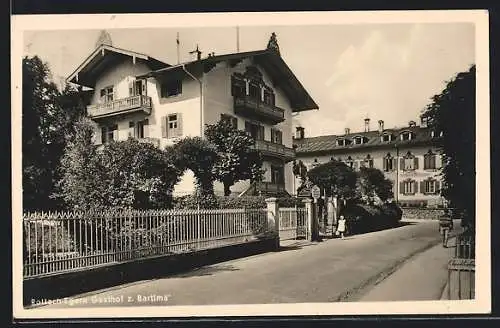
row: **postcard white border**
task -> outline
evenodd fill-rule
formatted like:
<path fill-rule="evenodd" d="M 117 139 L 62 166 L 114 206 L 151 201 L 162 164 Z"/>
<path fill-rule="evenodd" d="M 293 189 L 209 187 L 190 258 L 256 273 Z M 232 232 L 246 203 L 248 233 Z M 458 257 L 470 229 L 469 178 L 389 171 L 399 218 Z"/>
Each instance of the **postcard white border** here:
<path fill-rule="evenodd" d="M 258 316 L 338 315 L 462 314 L 489 313 L 491 308 L 490 219 L 490 159 L 489 146 L 490 142 L 489 99 L 489 37 L 488 14 L 487 10 L 441 10 L 437 11 L 384 11 L 344 12 L 238 13 L 156 14 L 115 14 L 67 15 L 31 15 L 13 16 L 11 21 L 12 115 L 12 138 L 13 242 L 22 241 L 22 207 L 21 192 L 22 188 L 21 151 L 21 86 L 23 43 L 23 32 L 29 30 L 74 30 L 85 29 L 199 27 L 234 26 L 258 26 L 372 24 L 417 23 L 471 23 L 475 25 L 477 87 L 476 140 L 478 139 L 476 157 L 476 201 L 477 234 L 476 277 L 476 299 L 472 301 L 435 301 L 413 302 L 353 303 L 313 303 L 198 306 L 175 306 L 161 307 L 62 309 L 24 309 L 22 305 L 22 248 L 13 246 L 13 317 L 19 319 L 53 318 L 166 317 Z"/>

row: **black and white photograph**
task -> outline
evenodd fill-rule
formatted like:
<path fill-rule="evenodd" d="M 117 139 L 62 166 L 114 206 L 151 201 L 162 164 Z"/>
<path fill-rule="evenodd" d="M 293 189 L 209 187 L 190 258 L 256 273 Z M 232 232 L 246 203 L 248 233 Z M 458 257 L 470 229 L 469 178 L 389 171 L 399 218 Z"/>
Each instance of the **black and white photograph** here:
<path fill-rule="evenodd" d="M 490 233 L 488 12 L 483 10 L 350 12 L 34 15 L 12 16 L 12 155 L 13 310 L 15 318 L 183 317 L 212 316 L 401 314 L 452 314 L 489 313 L 491 305 Z"/>

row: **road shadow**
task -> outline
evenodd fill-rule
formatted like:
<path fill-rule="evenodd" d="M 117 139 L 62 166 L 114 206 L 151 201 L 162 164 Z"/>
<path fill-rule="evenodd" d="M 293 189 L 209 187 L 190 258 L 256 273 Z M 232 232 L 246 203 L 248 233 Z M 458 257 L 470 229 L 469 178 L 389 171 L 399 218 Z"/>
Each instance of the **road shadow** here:
<path fill-rule="evenodd" d="M 210 276 L 216 274 L 216 273 L 225 272 L 239 271 L 240 269 L 230 264 L 226 265 L 216 265 L 197 268 L 191 270 L 191 271 L 187 272 L 170 275 L 167 277 L 172 278 L 185 278 L 205 276 Z"/>

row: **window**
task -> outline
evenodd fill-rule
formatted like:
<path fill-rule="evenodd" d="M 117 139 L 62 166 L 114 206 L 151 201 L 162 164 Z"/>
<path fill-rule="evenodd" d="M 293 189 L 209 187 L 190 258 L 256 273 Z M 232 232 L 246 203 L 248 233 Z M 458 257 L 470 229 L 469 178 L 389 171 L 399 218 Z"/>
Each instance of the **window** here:
<path fill-rule="evenodd" d="M 246 94 L 246 82 L 242 77 L 232 76 L 231 79 L 231 90 L 232 96 L 239 97 L 245 96 Z"/>
<path fill-rule="evenodd" d="M 355 137 L 354 139 L 354 143 L 358 145 L 361 144 L 363 144 L 364 140 L 364 138 L 360 136 L 359 137 Z"/>
<path fill-rule="evenodd" d="M 386 153 L 388 154 L 383 158 L 383 171 L 387 172 L 395 170 L 396 165 L 395 164 L 395 160 L 393 156 L 392 157 L 390 153 Z"/>
<path fill-rule="evenodd" d="M 346 161 L 347 166 L 351 167 L 349 168 L 354 168 L 354 162 L 351 156 L 348 156 L 348 157 Z"/>
<path fill-rule="evenodd" d="M 408 179 L 410 180 L 406 180 L 401 183 L 401 189 L 400 193 L 406 195 L 412 195 L 416 193 L 416 183 L 414 180 Z"/>
<path fill-rule="evenodd" d="M 257 100 L 261 100 L 261 89 L 259 85 L 255 83 L 251 82 L 250 81 L 249 88 L 249 96 Z"/>
<path fill-rule="evenodd" d="M 337 145 L 340 146 L 346 146 L 346 140 L 344 139 L 337 139 Z"/>
<path fill-rule="evenodd" d="M 274 95 L 274 93 L 270 90 L 266 88 L 265 90 L 264 88 L 264 97 L 263 102 L 268 105 L 274 105 L 275 100 Z"/>
<path fill-rule="evenodd" d="M 282 131 L 275 129 L 271 129 L 271 142 L 278 144 L 282 144 Z"/>
<path fill-rule="evenodd" d="M 110 87 L 106 87 L 100 90 L 100 97 L 103 102 L 110 102 L 114 100 L 114 87 L 112 86 L 108 86 Z"/>
<path fill-rule="evenodd" d="M 405 171 L 417 170 L 418 168 L 418 158 L 411 154 L 412 153 L 408 151 L 407 154 L 400 159 L 401 163 L 401 169 Z"/>
<path fill-rule="evenodd" d="M 116 136 L 118 131 L 118 127 L 115 123 L 115 125 L 106 126 L 102 127 L 101 132 L 101 140 L 102 144 L 108 143 L 116 140 Z"/>
<path fill-rule="evenodd" d="M 432 179 L 428 179 L 426 180 L 421 182 L 422 186 L 421 189 L 424 194 L 436 194 L 438 191 L 438 183 L 436 180 Z"/>
<path fill-rule="evenodd" d="M 132 96 L 142 95 L 146 95 L 146 81 L 143 79 L 138 79 L 136 80 L 135 80 L 129 84 L 129 95 Z"/>
<path fill-rule="evenodd" d="M 392 141 L 392 135 L 390 134 L 384 134 L 381 136 L 382 142 L 388 142 Z"/>
<path fill-rule="evenodd" d="M 412 133 L 408 131 L 406 132 L 401 133 L 400 137 L 402 141 L 407 141 L 412 140 Z"/>
<path fill-rule="evenodd" d="M 237 118 L 231 115 L 225 114 L 221 114 L 221 120 L 225 122 L 230 124 L 233 128 L 237 129 L 238 127 L 238 122 Z"/>
<path fill-rule="evenodd" d="M 433 153 L 432 150 L 429 150 L 424 156 L 424 170 L 431 170 L 436 169 L 436 154 Z"/>
<path fill-rule="evenodd" d="M 137 123 L 137 138 L 148 138 L 147 131 L 149 123 L 148 119 L 146 119 Z"/>
<path fill-rule="evenodd" d="M 284 183 L 284 167 L 282 166 L 277 166 L 271 165 L 271 183 L 281 185 L 285 184 Z"/>
<path fill-rule="evenodd" d="M 180 80 L 172 80 L 164 82 L 163 82 L 161 86 L 161 97 L 164 98 L 172 97 L 178 95 L 182 93 L 182 81 Z"/>
<path fill-rule="evenodd" d="M 365 158 L 363 166 L 364 165 L 366 167 L 373 168 L 373 160 L 369 154 Z"/>
<path fill-rule="evenodd" d="M 246 133 L 252 137 L 256 140 L 264 140 L 264 126 L 246 121 L 245 124 L 245 129 Z"/>
<path fill-rule="evenodd" d="M 181 121 L 182 116 L 181 113 L 172 113 L 162 118 L 161 125 L 162 123 L 161 129 L 162 127 L 162 137 L 165 138 L 172 138 L 182 136 L 182 119 Z"/>

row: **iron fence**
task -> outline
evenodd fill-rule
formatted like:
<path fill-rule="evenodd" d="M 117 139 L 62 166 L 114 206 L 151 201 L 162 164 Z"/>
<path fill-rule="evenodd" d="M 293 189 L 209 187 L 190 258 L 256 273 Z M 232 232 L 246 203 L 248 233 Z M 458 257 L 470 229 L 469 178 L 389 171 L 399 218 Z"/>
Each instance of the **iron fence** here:
<path fill-rule="evenodd" d="M 24 278 L 88 268 L 142 258 L 194 251 L 247 242 L 264 236 L 271 231 L 267 219 L 267 209 L 226 209 L 222 210 L 168 210 L 87 212 L 24 213 L 23 218 L 24 250 Z"/>

